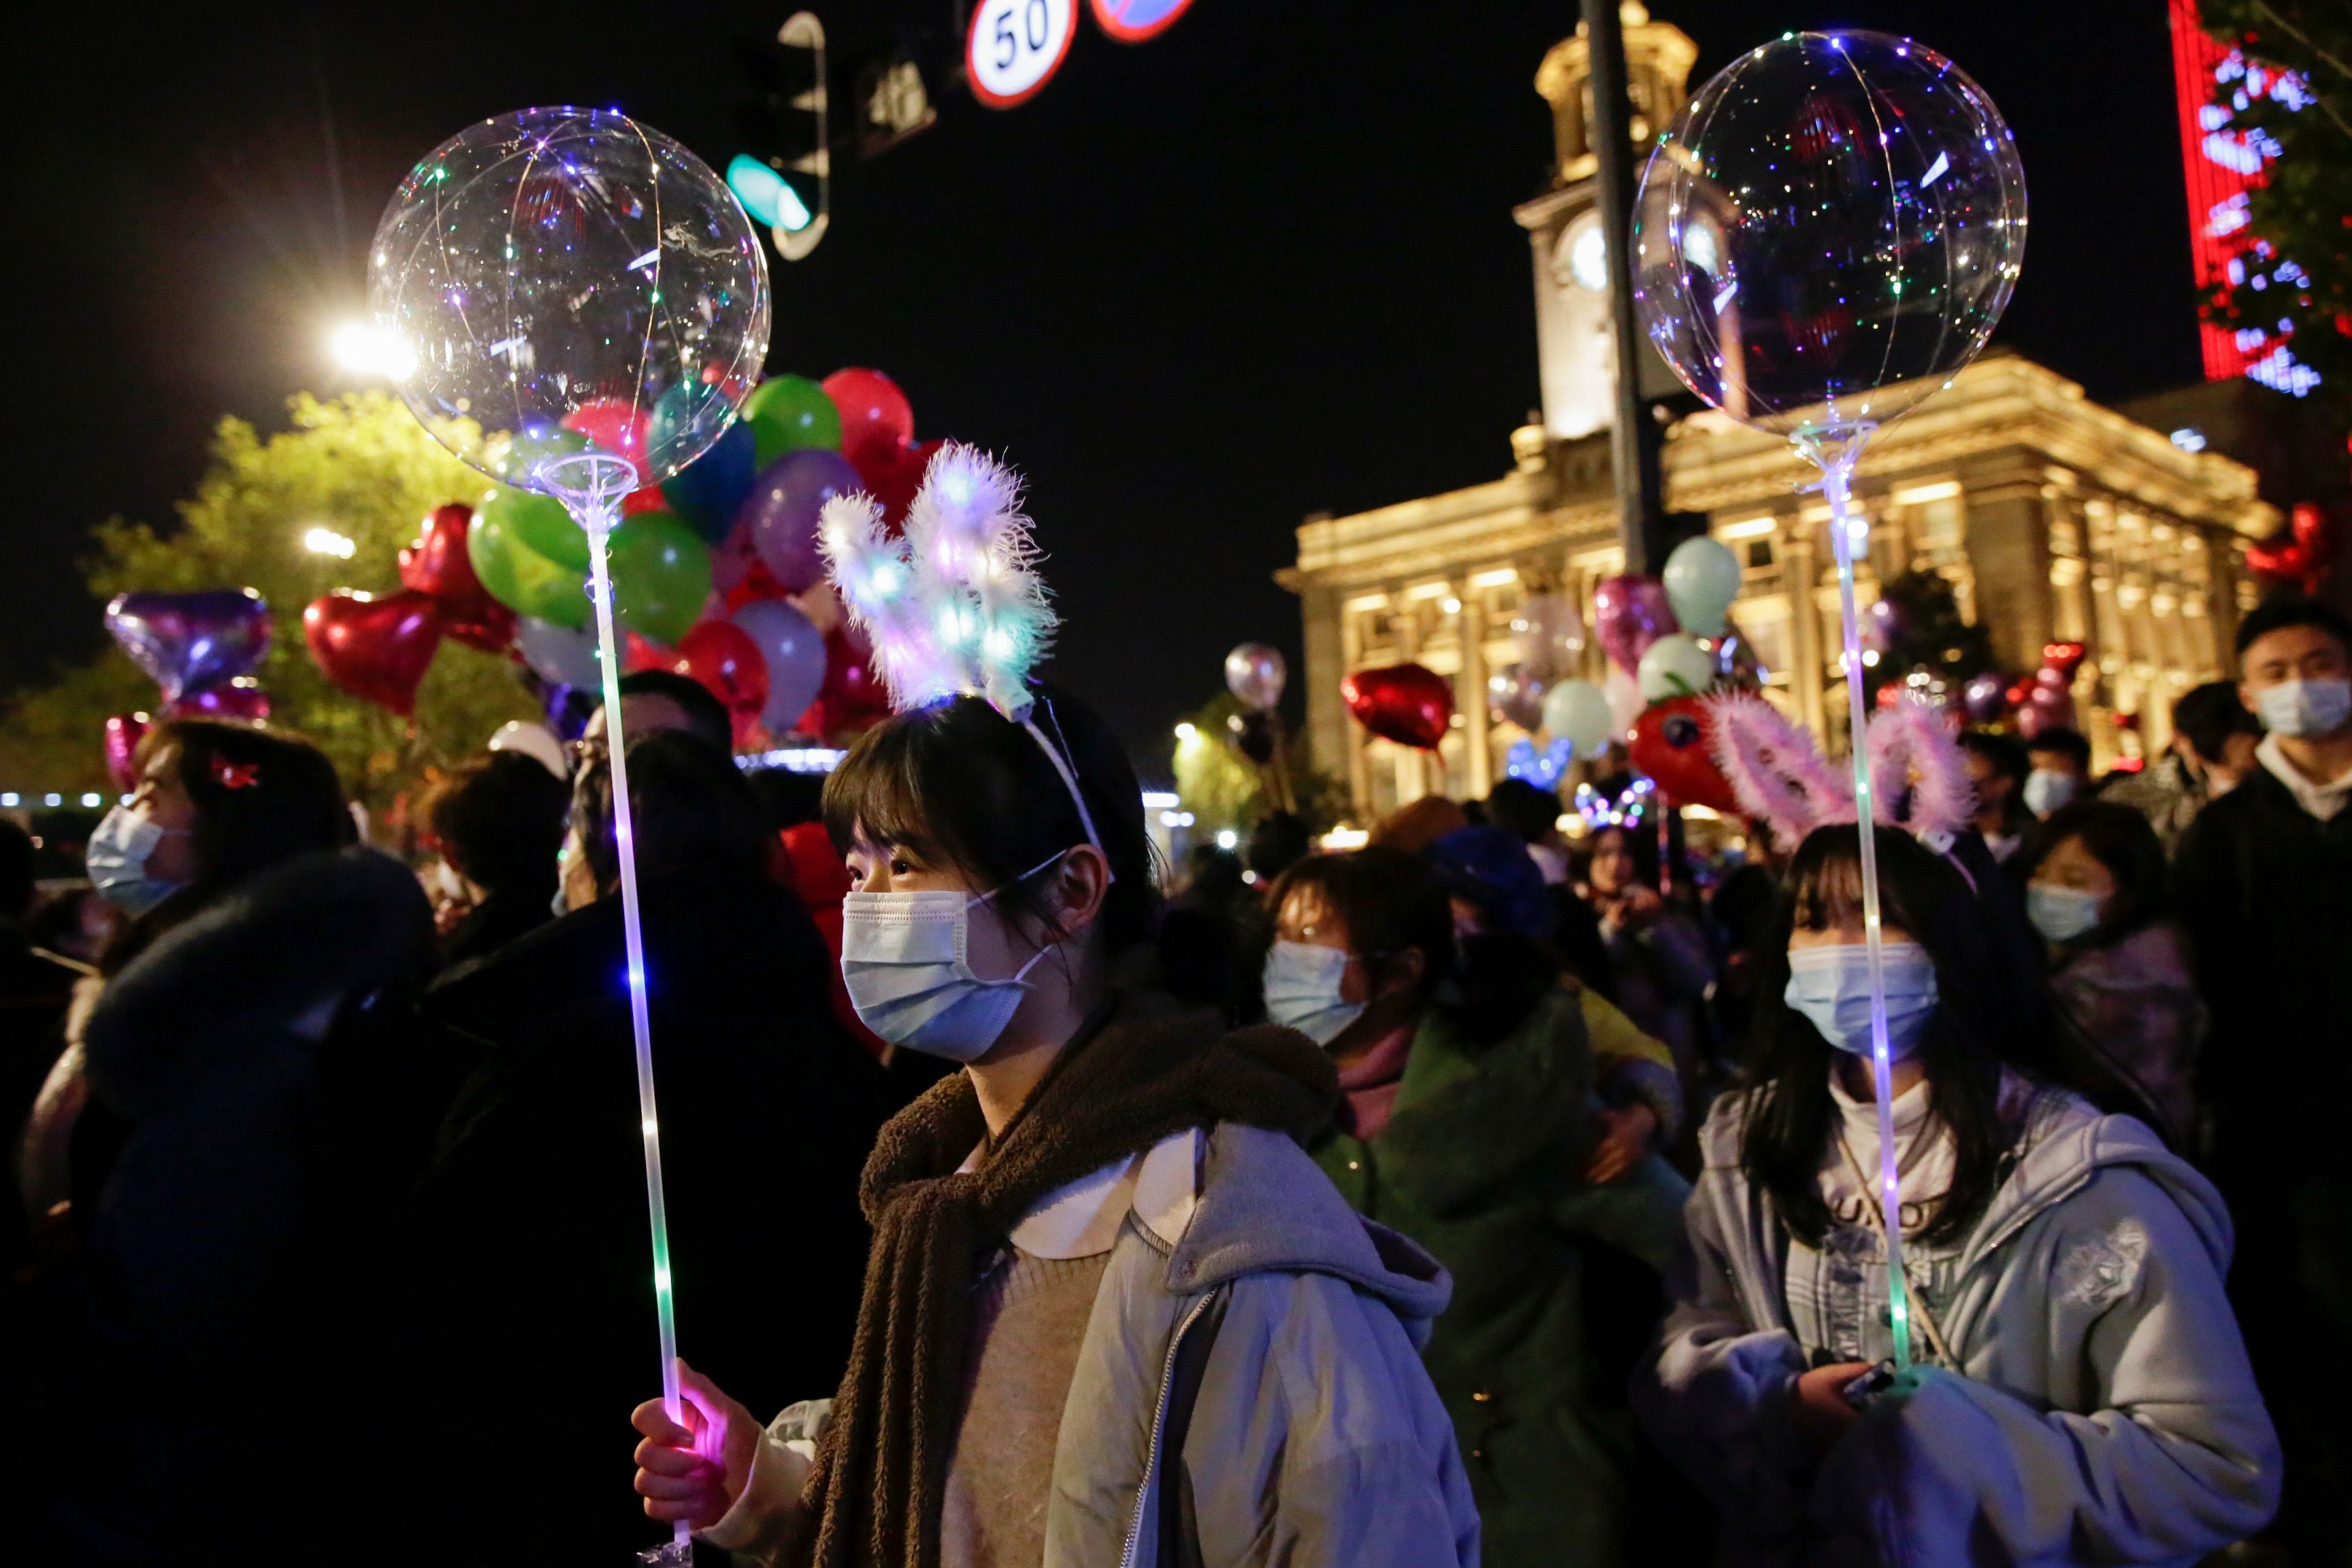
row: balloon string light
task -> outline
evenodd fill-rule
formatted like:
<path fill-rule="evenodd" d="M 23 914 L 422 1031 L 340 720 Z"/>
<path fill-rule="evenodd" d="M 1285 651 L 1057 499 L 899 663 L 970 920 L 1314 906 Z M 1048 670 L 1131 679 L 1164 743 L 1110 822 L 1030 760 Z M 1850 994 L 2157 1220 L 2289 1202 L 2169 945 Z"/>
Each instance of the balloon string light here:
<path fill-rule="evenodd" d="M 1829 509 L 1840 593 L 1851 755 L 1858 824 L 1864 922 L 1870 987 L 1871 1056 L 1879 1142 L 1880 1180 L 1887 1262 L 1889 1322 L 1896 1373 L 1907 1373 L 1911 1365 L 1908 1289 L 1903 1258 L 1899 1167 L 1893 1117 L 1892 1064 L 1885 997 L 1880 892 L 1868 749 L 1864 742 L 1867 723 L 1854 568 L 1857 543 L 1866 542 L 1868 527 L 1852 519 L 1850 488 L 1853 471 L 1874 425 L 1865 422 L 1799 434 L 1794 440 L 1804 456 L 1821 468 Z"/>
<path fill-rule="evenodd" d="M 560 458 L 541 468 L 541 486 L 560 497 L 586 535 L 591 548 L 589 590 L 596 618 L 616 856 L 621 886 L 627 988 L 632 1026 L 653 1262 L 653 1276 L 665 1411 L 672 1421 L 684 1427 L 655 1078 L 653 1072 L 640 897 L 635 860 L 633 813 L 628 784 L 616 630 L 614 623 L 608 536 L 620 519 L 621 500 L 638 488 L 636 471 L 627 460 L 595 452 Z M 690 1563 L 691 1532 L 688 1523 L 675 1523 L 672 1542 L 643 1557 L 656 1565 Z"/>

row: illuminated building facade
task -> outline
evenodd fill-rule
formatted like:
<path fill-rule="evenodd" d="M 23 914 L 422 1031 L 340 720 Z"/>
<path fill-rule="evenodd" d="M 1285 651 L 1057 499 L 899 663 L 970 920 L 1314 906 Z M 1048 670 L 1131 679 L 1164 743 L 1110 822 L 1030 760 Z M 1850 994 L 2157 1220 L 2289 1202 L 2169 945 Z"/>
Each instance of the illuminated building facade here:
<path fill-rule="evenodd" d="M 2258 497 L 2255 470 L 2088 401 L 2078 385 L 2019 356 L 1993 353 L 1871 443 L 1854 484 L 1854 502 L 1872 528 L 1869 560 L 1857 586 L 1867 603 L 1882 581 L 1908 569 L 1934 570 L 1950 582 L 1964 616 L 1986 626 L 2004 669 L 2031 672 L 2049 640 L 2086 644 L 2074 695 L 2100 765 L 2168 744 L 2170 704 L 2191 686 L 2224 674 L 2237 616 L 2252 603 L 2243 546 L 2276 531 L 2279 510 Z M 1279 576 L 1301 599 L 1311 739 L 1319 765 L 1346 776 L 1360 821 L 1429 793 L 1484 795 L 1526 733 L 1490 708 L 1495 684 L 1528 656 L 1522 605 L 1531 591 L 1563 592 L 1589 616 L 1593 584 L 1622 569 L 1606 429 L 1584 421 L 1611 405 L 1604 295 L 1599 333 L 1561 331 L 1564 292 L 1584 287 L 1575 259 L 1576 221 L 1591 205 L 1590 160 L 1580 162 L 1582 55 L 1572 39 L 1549 56 L 1538 85 L 1561 124 L 1556 188 L 1517 211 L 1534 243 L 1545 416 L 1512 435 L 1515 470 L 1489 483 L 1299 527 L 1297 563 Z M 1805 487 L 1818 477 L 1784 442 L 1705 412 L 1671 429 L 1663 456 L 1668 510 L 1697 516 L 1745 562 L 1745 586 L 1732 616 L 1766 668 L 1769 697 L 1830 743 L 1843 746 L 1839 604 L 1823 503 Z M 1345 714 L 1339 686 L 1352 669 L 1418 661 L 1455 683 L 1454 727 L 1434 754 L 1371 738 Z M 1679 105 L 1695 50 L 1629 4 L 1624 17 L 1638 110 Z M 1601 652 L 1588 638 L 1586 674 L 1601 677 Z"/>

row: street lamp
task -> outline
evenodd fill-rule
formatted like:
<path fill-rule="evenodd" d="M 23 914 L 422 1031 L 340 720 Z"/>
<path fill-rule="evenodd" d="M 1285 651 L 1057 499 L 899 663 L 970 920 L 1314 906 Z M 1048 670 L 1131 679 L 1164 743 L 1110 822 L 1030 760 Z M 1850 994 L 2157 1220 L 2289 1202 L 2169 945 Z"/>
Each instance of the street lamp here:
<path fill-rule="evenodd" d="M 357 545 L 354 540 L 324 527 L 312 527 L 306 531 L 302 539 L 303 545 L 309 552 L 344 560 L 352 559 L 356 553 Z"/>
<path fill-rule="evenodd" d="M 335 327 L 329 336 L 329 349 L 336 363 L 350 374 L 402 381 L 416 370 L 415 352 L 405 341 L 384 329 L 364 321 L 350 320 Z"/>

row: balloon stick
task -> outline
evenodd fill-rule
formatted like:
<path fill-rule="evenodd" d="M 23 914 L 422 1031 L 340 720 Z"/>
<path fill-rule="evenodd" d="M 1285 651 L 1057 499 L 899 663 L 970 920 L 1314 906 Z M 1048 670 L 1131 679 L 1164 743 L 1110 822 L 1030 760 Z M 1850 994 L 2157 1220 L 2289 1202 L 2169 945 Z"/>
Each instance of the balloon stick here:
<path fill-rule="evenodd" d="M 549 488 L 561 496 L 591 545 L 589 590 L 596 618 L 616 856 L 621 885 L 627 985 L 634 1044 L 653 1260 L 653 1275 L 665 1413 L 683 1427 L 673 1295 L 655 1080 L 653 1073 L 640 899 L 634 852 L 634 825 L 626 767 L 617 639 L 613 615 L 607 536 L 619 521 L 621 499 L 638 488 L 635 468 L 625 459 L 593 452 L 547 464 Z M 691 1562 L 690 1528 L 678 1521 L 670 1543 L 643 1557 L 656 1565 Z"/>
<path fill-rule="evenodd" d="M 1903 1259 L 1899 1168 L 1892 1110 L 1891 1055 L 1885 1001 L 1879 879 L 1875 851 L 1872 787 L 1865 741 L 1867 715 L 1863 676 L 1864 665 L 1856 602 L 1854 563 L 1857 544 L 1867 542 L 1867 522 L 1850 518 L 1850 481 L 1863 447 L 1876 426 L 1862 422 L 1798 435 L 1794 440 L 1804 456 L 1821 468 L 1828 501 L 1840 591 L 1851 753 L 1859 829 L 1863 908 L 1870 989 L 1871 1057 L 1879 1140 L 1880 1180 L 1888 1272 L 1889 1321 L 1897 1375 L 1909 1371 L 1911 1360 L 1907 1281 Z"/>

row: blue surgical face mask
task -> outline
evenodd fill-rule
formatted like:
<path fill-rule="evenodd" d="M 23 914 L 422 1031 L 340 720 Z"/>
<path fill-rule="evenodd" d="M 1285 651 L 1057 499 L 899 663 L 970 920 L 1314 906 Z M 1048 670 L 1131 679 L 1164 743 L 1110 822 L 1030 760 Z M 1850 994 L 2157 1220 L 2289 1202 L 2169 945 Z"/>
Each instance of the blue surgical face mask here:
<path fill-rule="evenodd" d="M 2022 798 L 2027 809 L 2038 816 L 2045 817 L 2071 803 L 2077 794 L 2077 782 L 2071 773 L 2043 769 L 2033 769 L 2024 784 Z"/>
<path fill-rule="evenodd" d="M 1303 1032 L 1318 1045 L 1328 1046 L 1365 1013 L 1366 1004 L 1343 1001 L 1339 988 L 1350 955 L 1341 949 L 1278 940 L 1269 952 L 1264 970 L 1264 992 L 1268 1021 Z"/>
<path fill-rule="evenodd" d="M 87 844 L 86 863 L 93 885 L 100 894 L 134 919 L 144 913 L 183 885 L 175 881 L 152 877 L 147 873 L 148 861 L 165 836 L 184 835 L 186 830 L 164 829 L 153 822 L 143 808 L 118 805 L 107 814 Z"/>
<path fill-rule="evenodd" d="M 1872 1056 L 1870 969 L 1866 944 L 1854 943 L 1792 950 L 1789 954 L 1790 976 L 1783 996 L 1789 1007 L 1805 1016 L 1832 1047 L 1858 1056 Z M 1885 942 L 1881 950 L 1890 1058 L 1900 1061 L 1912 1054 L 1939 1000 L 1934 964 L 1924 948 L 1910 942 Z"/>
<path fill-rule="evenodd" d="M 2062 944 L 2094 930 L 2100 921 L 2101 896 L 2085 890 L 2038 882 L 2030 882 L 2026 889 L 2026 910 L 2030 921 L 2048 941 Z"/>
<path fill-rule="evenodd" d="M 971 910 L 1003 890 L 1000 888 L 973 897 L 951 890 L 850 893 L 844 899 L 841 965 L 845 987 L 860 1021 L 886 1042 L 963 1063 L 982 1058 L 1003 1032 L 1028 990 L 1025 978 L 1054 945 L 1042 948 L 1010 978 L 990 981 L 976 975 L 967 962 Z M 1060 851 L 1013 881 L 1024 882 L 1062 858 Z"/>
<path fill-rule="evenodd" d="M 2352 682 L 2341 678 L 2294 679 L 2262 689 L 2255 693 L 2257 712 L 2266 731 L 2292 738 L 2316 737 L 2331 734 L 2352 720 Z"/>

